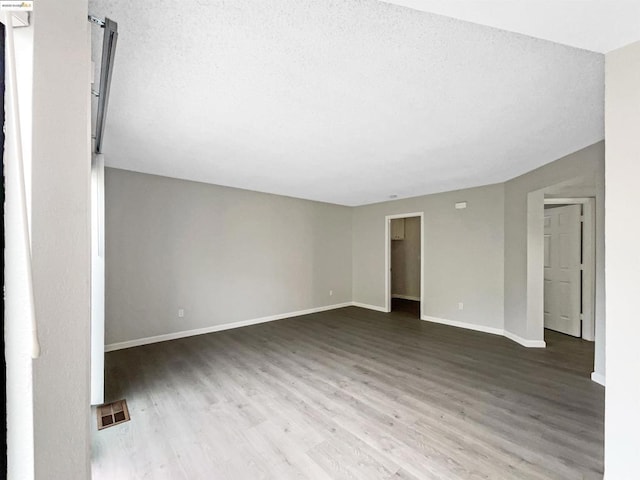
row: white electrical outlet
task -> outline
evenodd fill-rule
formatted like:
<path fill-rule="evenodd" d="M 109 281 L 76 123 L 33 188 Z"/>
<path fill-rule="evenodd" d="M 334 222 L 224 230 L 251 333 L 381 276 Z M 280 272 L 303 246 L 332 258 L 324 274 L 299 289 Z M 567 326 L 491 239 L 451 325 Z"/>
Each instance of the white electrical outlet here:
<path fill-rule="evenodd" d="M 329 295 L 332 296 L 333 296 L 333 290 L 329 290 Z"/>
<path fill-rule="evenodd" d="M 184 316 L 184 309 L 180 308 L 179 310 L 178 308 L 178 316 L 179 318 L 183 318 Z"/>
<path fill-rule="evenodd" d="M 459 310 L 463 310 L 464 309 L 464 305 L 463 302 L 459 302 L 458 305 Z"/>

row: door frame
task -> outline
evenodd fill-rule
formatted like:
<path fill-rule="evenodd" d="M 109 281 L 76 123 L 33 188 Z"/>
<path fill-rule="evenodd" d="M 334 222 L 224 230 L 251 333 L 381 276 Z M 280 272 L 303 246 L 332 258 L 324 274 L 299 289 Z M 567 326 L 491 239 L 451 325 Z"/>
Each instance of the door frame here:
<path fill-rule="evenodd" d="M 582 303 L 581 307 L 582 313 L 582 338 L 591 341 L 595 341 L 595 243 L 596 239 L 595 226 L 595 198 L 591 197 L 565 197 L 561 198 L 544 198 L 544 205 L 574 205 L 578 204 L 582 205 L 582 279 Z"/>
<path fill-rule="evenodd" d="M 385 216 L 385 310 L 387 313 L 391 312 L 391 231 L 391 220 L 395 219 L 419 217 L 420 219 L 420 271 L 420 319 L 423 315 L 424 305 L 424 246 L 425 242 L 424 235 L 424 212 L 412 212 L 408 213 L 389 215 Z"/>
<path fill-rule="evenodd" d="M 91 360 L 90 371 L 91 385 L 90 396 L 92 405 L 99 405 L 104 403 L 104 387 L 105 379 L 104 368 L 105 346 L 105 210 L 105 168 L 103 155 L 94 153 L 92 157 L 91 176 L 91 330 Z"/>

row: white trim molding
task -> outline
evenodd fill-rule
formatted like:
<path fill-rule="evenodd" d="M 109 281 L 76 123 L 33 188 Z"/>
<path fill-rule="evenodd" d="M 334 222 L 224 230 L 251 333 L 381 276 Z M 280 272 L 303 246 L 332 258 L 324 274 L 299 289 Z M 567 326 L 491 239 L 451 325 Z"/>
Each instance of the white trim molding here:
<path fill-rule="evenodd" d="M 354 302 L 344 302 L 346 303 L 337 304 L 314 308 L 293 312 L 268 316 L 252 319 L 215 325 L 202 328 L 164 334 L 105 345 L 105 352 L 107 352 L 139 346 L 166 341 L 193 336 L 242 327 L 310 314 L 352 306 Z M 375 309 L 380 307 L 372 307 Z"/>
<path fill-rule="evenodd" d="M 604 387 L 606 387 L 606 380 L 605 375 L 596 372 L 592 372 L 591 376 L 591 380 L 603 386 Z"/>
<path fill-rule="evenodd" d="M 594 200 L 594 197 L 564 197 L 560 198 L 548 197 L 544 197 L 544 204 L 558 205 L 573 204 L 587 204 Z"/>
<path fill-rule="evenodd" d="M 420 301 L 420 297 L 406 295 L 398 294 L 392 294 L 391 297 L 394 298 L 407 300 L 414 301 Z"/>
<path fill-rule="evenodd" d="M 380 312 L 384 313 L 388 313 L 385 307 L 383 307 L 357 302 L 350 302 L 349 305 L 352 306 L 363 308 Z"/>
<path fill-rule="evenodd" d="M 259 324 L 274 321 L 353 306 L 383 313 L 388 313 L 384 307 L 352 301 L 298 311 L 215 325 L 207 327 L 152 336 L 105 345 L 105 353 L 118 350 L 183 338 Z M 496 335 L 501 335 L 526 347 L 545 348 L 547 344 L 543 341 L 526 340 L 516 335 L 498 328 L 422 315 L 420 320 Z M 591 375 L 593 380 L 604 385 L 604 376 L 595 373 Z"/>
<path fill-rule="evenodd" d="M 421 318 L 421 320 L 450 326 L 492 334 L 497 335 L 503 335 L 503 330 L 498 328 L 475 324 L 464 322 L 450 320 L 434 317 L 423 315 Z"/>
<path fill-rule="evenodd" d="M 530 348 L 546 348 L 546 342 L 543 340 L 531 340 L 523 338 L 511 332 L 505 330 L 503 334 L 505 337 L 523 346 Z"/>
<path fill-rule="evenodd" d="M 528 348 L 546 348 L 546 343 L 542 340 L 531 340 L 525 339 L 505 330 L 499 328 L 465 322 L 456 321 L 428 316 L 422 316 L 421 319 L 425 321 L 442 324 L 459 328 L 463 328 L 475 331 L 503 336 L 508 339 Z"/>

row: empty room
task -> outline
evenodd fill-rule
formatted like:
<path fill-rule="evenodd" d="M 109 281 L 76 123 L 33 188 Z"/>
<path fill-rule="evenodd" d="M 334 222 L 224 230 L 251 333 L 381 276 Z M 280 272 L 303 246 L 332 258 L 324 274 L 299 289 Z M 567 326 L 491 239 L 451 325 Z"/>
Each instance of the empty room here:
<path fill-rule="evenodd" d="M 5 250 L 6 472 L 9 479 L 476 479 L 634 479 L 640 470 L 640 392 L 637 315 L 632 302 L 638 291 L 640 230 L 632 219 L 640 202 L 640 4 L 634 1 L 523 1 L 313 0 L 137 2 L 122 0 L 39 1 L 0 5 L 5 42 Z"/>

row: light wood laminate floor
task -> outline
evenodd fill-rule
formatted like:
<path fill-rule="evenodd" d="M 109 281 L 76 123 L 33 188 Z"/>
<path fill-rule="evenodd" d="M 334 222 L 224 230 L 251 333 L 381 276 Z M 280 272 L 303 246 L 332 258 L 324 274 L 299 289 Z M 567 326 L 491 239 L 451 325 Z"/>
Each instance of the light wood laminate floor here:
<path fill-rule="evenodd" d="M 353 307 L 109 353 L 106 357 L 107 400 L 128 399 L 131 421 L 99 432 L 93 427 L 92 463 L 93 479 L 218 479 L 222 480 L 285 479 L 598 479 L 602 478 L 604 388 L 590 381 L 594 344 L 546 331 L 547 349 L 526 349 L 502 337 L 424 322 L 403 311 L 385 314 Z"/>

